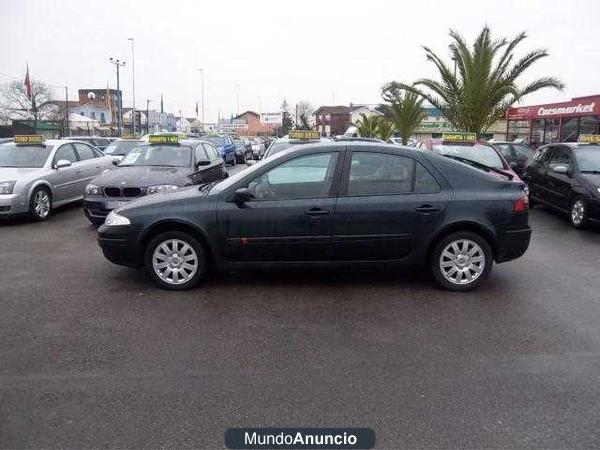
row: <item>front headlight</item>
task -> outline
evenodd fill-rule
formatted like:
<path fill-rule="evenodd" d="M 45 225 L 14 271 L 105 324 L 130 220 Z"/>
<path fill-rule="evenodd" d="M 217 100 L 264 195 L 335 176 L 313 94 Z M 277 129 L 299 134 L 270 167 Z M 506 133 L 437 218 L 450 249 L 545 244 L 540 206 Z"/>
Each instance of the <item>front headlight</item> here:
<path fill-rule="evenodd" d="M 12 180 L 10 181 L 0 182 L 0 194 L 12 194 L 13 192 L 14 187 L 16 183 L 16 180 Z"/>
<path fill-rule="evenodd" d="M 107 216 L 105 220 L 105 225 L 108 226 L 116 226 L 129 225 L 131 224 L 130 220 L 126 217 L 118 214 L 114 211 L 111 211 Z"/>
<path fill-rule="evenodd" d="M 164 184 L 160 185 L 157 185 L 149 186 L 147 190 L 147 195 L 166 192 L 177 190 L 178 188 L 179 187 L 175 185 Z"/>
<path fill-rule="evenodd" d="M 85 189 L 85 194 L 88 195 L 99 195 L 100 193 L 100 187 L 96 185 L 92 184 L 88 184 Z"/>

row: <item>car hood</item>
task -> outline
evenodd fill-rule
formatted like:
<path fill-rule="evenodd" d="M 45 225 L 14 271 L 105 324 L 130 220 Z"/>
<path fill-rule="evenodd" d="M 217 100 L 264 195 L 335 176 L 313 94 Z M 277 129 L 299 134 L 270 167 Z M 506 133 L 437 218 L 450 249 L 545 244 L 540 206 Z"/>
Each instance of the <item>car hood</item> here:
<path fill-rule="evenodd" d="M 194 185 L 177 189 L 176 191 L 154 194 L 141 197 L 132 202 L 125 204 L 117 209 L 116 211 L 120 213 L 128 210 L 153 206 L 165 203 L 172 203 L 179 200 L 184 200 L 194 198 L 206 198 L 209 193 L 205 190 L 201 191 L 198 185 Z"/>
<path fill-rule="evenodd" d="M 597 187 L 600 187 L 600 174 L 585 173 L 581 173 L 582 177 L 589 182 Z"/>
<path fill-rule="evenodd" d="M 93 180 L 92 183 L 101 186 L 130 186 L 141 187 L 160 184 L 171 184 L 179 186 L 184 186 L 190 182 L 188 177 L 191 169 L 183 167 L 151 167 L 133 166 L 131 167 L 118 167 L 114 170 L 110 170 L 101 175 Z"/>
<path fill-rule="evenodd" d="M 0 167 L 0 182 L 8 181 L 13 180 L 22 181 L 26 181 L 40 177 L 48 173 L 48 169 L 40 168 L 22 168 L 4 167 Z"/>

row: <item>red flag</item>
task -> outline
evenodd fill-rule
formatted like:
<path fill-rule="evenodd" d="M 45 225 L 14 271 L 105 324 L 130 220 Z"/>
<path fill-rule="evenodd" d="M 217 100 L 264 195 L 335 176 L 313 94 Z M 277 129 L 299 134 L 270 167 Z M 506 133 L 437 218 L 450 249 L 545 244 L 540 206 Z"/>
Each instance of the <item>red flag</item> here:
<path fill-rule="evenodd" d="M 31 102 L 32 98 L 32 88 L 29 74 L 28 63 L 27 65 L 27 69 L 24 83 L 25 91 L 27 97 Z"/>

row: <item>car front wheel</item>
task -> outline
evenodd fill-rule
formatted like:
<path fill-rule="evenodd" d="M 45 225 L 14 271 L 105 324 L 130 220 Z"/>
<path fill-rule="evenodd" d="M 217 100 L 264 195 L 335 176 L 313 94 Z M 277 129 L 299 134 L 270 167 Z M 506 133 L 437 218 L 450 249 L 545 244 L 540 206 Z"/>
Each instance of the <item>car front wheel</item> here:
<path fill-rule="evenodd" d="M 493 258 L 491 249 L 486 240 L 476 233 L 464 231 L 452 233 L 436 244 L 431 262 L 431 271 L 436 280 L 443 288 L 453 291 L 468 291 L 477 287 L 488 277 L 493 265 Z"/>
<path fill-rule="evenodd" d="M 587 207 L 584 199 L 580 197 L 576 197 L 571 203 L 570 214 L 570 220 L 572 225 L 576 228 L 582 228 L 585 224 L 587 216 Z"/>
<path fill-rule="evenodd" d="M 31 197 L 30 202 L 29 213 L 31 217 L 35 220 L 41 221 L 45 220 L 49 217 L 51 209 L 51 195 L 48 189 L 44 187 L 40 187 L 35 189 Z"/>
<path fill-rule="evenodd" d="M 145 268 L 156 283 L 163 288 L 173 290 L 182 290 L 191 288 L 198 284 L 205 275 L 207 262 L 204 249 L 200 243 L 188 233 L 175 231 L 160 234 L 154 237 L 146 248 L 144 259 Z"/>

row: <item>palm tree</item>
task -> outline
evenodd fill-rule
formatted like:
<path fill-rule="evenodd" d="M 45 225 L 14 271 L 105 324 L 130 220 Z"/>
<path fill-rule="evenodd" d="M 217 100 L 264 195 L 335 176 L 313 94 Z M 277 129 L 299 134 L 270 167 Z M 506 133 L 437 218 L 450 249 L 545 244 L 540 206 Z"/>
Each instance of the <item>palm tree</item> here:
<path fill-rule="evenodd" d="M 456 129 L 479 134 L 505 115 L 507 108 L 527 95 L 544 88 L 555 88 L 561 90 L 565 87 L 559 79 L 549 76 L 541 77 L 521 87 L 516 83 L 520 78 L 534 63 L 549 55 L 546 49 L 533 50 L 516 61 L 515 48 L 527 37 L 523 31 L 511 40 L 503 39 L 492 40 L 490 29 L 486 25 L 470 48 L 464 38 L 454 30 L 449 31 L 452 41 L 449 47 L 455 66 L 453 72 L 443 59 L 427 47 L 424 47 L 427 59 L 433 62 L 439 72 L 441 81 L 426 78 L 417 80 L 413 85 L 393 81 L 382 88 L 384 93 L 404 89 L 419 94 L 440 110 Z"/>
<path fill-rule="evenodd" d="M 368 137 L 370 138 L 375 137 L 376 133 L 377 125 L 377 117 L 374 115 L 367 116 L 365 113 L 361 113 L 359 119 L 353 124 L 356 128 L 361 137 Z"/>
<path fill-rule="evenodd" d="M 422 105 L 423 99 L 417 94 L 411 91 L 404 91 L 399 88 L 393 88 L 384 92 L 384 98 L 388 103 L 385 107 L 387 117 L 392 121 L 396 130 L 400 135 L 402 139 L 402 144 L 406 145 L 409 139 L 427 116 L 426 112 Z"/>
<path fill-rule="evenodd" d="M 377 124 L 376 125 L 376 137 L 384 141 L 384 142 L 388 142 L 390 138 L 394 135 L 395 131 L 396 131 L 394 122 L 388 118 L 384 116 L 377 116 L 376 119 Z"/>

